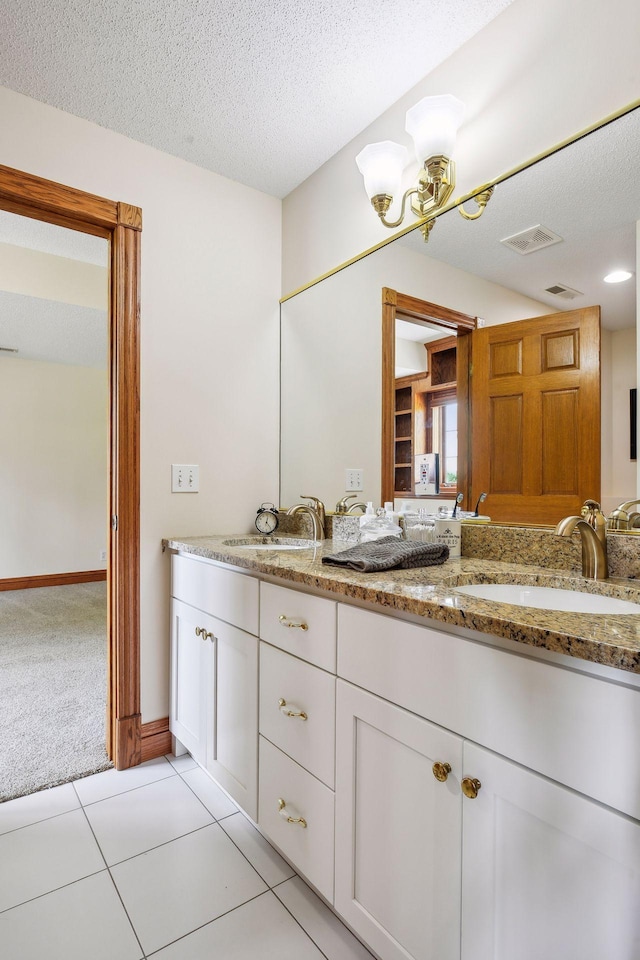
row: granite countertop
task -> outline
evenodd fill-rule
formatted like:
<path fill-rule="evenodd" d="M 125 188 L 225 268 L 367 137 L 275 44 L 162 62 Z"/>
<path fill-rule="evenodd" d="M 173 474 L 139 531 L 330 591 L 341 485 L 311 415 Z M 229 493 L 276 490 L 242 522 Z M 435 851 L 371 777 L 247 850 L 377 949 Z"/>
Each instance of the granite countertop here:
<path fill-rule="evenodd" d="M 438 566 L 370 573 L 363 573 L 321 563 L 321 556 L 341 551 L 354 544 L 328 539 L 317 547 L 300 550 L 267 551 L 227 545 L 224 540 L 241 539 L 241 534 L 165 539 L 163 547 L 226 563 L 291 582 L 380 606 L 425 617 L 432 621 L 450 624 L 635 673 L 640 673 L 640 614 L 624 615 L 587 614 L 547 611 L 467 597 L 455 592 L 455 587 L 471 583 L 512 583 L 576 589 L 640 602 L 640 586 L 637 581 L 613 578 L 603 582 L 590 581 L 564 570 L 553 570 L 544 567 L 464 557 Z"/>

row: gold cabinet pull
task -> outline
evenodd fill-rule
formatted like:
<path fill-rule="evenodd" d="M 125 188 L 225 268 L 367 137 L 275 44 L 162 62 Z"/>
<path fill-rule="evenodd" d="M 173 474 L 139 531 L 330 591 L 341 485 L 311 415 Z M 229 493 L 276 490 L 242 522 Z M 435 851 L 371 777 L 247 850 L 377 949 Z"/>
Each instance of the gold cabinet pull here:
<path fill-rule="evenodd" d="M 288 717 L 300 719 L 304 721 L 308 720 L 308 716 L 306 712 L 287 709 L 287 703 L 284 698 L 280 698 L 278 702 L 278 706 L 281 711 L 284 715 Z"/>
<path fill-rule="evenodd" d="M 206 628 L 201 627 L 197 626 L 195 629 L 196 636 L 200 637 L 204 640 L 210 639 L 214 640 L 214 636 L 212 632 L 207 632 Z"/>
<path fill-rule="evenodd" d="M 304 818 L 300 817 L 295 818 L 288 815 L 286 811 L 286 801 L 280 797 L 278 800 L 278 807 L 280 814 L 288 823 L 300 825 L 303 829 L 307 827 L 307 822 Z"/>
<path fill-rule="evenodd" d="M 308 626 L 306 622 L 302 621 L 296 621 L 290 620 L 286 615 L 282 614 L 279 617 L 279 622 L 284 626 L 290 628 L 295 628 L 300 629 L 304 631 L 308 631 Z"/>
<path fill-rule="evenodd" d="M 432 769 L 434 777 L 440 782 L 444 782 L 447 780 L 448 776 L 452 769 L 450 763 L 434 762 Z"/>
<path fill-rule="evenodd" d="M 470 799 L 475 799 L 478 795 L 478 793 L 481 788 L 481 782 L 475 778 L 464 777 L 461 782 L 461 788 L 464 795 Z"/>

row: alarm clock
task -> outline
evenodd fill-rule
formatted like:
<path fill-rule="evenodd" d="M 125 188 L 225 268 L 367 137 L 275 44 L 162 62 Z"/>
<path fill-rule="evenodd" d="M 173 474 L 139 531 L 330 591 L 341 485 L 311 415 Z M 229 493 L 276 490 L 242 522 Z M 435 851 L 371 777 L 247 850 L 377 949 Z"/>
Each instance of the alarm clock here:
<path fill-rule="evenodd" d="M 279 523 L 277 511 L 273 503 L 264 502 L 258 510 L 255 521 L 255 527 L 262 535 L 270 535 L 275 531 Z"/>

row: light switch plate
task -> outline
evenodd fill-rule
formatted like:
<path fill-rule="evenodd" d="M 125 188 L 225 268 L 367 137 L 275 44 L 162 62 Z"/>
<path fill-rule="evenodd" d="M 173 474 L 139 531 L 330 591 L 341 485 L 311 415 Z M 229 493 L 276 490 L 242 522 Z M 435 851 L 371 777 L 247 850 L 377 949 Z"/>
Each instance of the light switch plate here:
<path fill-rule="evenodd" d="M 171 464 L 171 489 L 172 493 L 197 493 L 199 490 L 199 465 L 191 464 Z"/>
<path fill-rule="evenodd" d="M 363 468 L 347 468 L 345 471 L 345 491 L 363 491 Z"/>

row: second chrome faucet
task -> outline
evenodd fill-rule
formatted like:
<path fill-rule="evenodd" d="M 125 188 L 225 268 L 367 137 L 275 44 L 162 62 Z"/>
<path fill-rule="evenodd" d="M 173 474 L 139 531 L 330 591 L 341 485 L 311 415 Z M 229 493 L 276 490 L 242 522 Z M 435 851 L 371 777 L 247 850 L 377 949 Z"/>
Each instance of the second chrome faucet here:
<path fill-rule="evenodd" d="M 608 561 L 607 557 L 606 520 L 600 509 L 600 504 L 592 500 L 587 500 L 584 505 L 583 516 L 570 516 L 565 518 L 558 523 L 555 530 L 556 535 L 563 536 L 570 536 L 576 528 L 580 531 L 582 546 L 582 575 L 586 578 L 598 580 L 604 580 L 608 578 Z"/>

